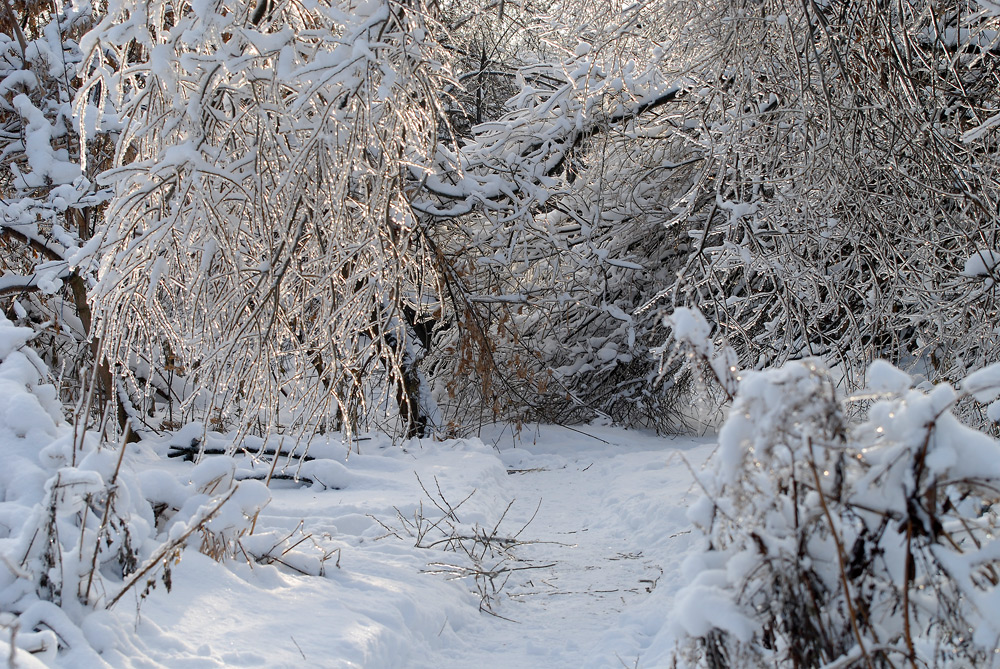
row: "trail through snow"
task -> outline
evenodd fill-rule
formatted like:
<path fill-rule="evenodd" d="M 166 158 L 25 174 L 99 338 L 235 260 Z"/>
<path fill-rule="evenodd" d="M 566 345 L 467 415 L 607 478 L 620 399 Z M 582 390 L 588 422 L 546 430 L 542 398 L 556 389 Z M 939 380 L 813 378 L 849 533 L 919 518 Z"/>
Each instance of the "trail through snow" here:
<path fill-rule="evenodd" d="M 690 525 L 685 516 L 692 480 L 681 456 L 697 460 L 703 453 L 682 453 L 691 443 L 648 438 L 637 434 L 588 429 L 594 437 L 548 428 L 531 443 L 503 450 L 501 456 L 510 473 L 508 488 L 518 511 L 511 525 L 520 527 L 537 507 L 538 513 L 520 536 L 531 542 L 515 550 L 520 559 L 543 568 L 517 573 L 508 583 L 498 613 L 516 622 L 481 615 L 454 645 L 443 647 L 423 665 L 429 667 L 473 667 L 490 658 L 501 658 L 511 667 L 575 667 L 644 666 L 643 651 L 661 629 L 667 613 L 651 601 L 653 594 L 673 593 L 680 584 L 679 564 L 690 544 Z"/>
<path fill-rule="evenodd" d="M 302 575 L 281 565 L 220 564 L 189 550 L 174 570 L 172 594 L 159 587 L 143 600 L 120 604 L 113 613 L 121 629 L 117 644 L 109 642 L 104 656 L 113 667 L 471 667 L 500 661 L 504 667 L 663 667 L 674 644 L 666 622 L 674 594 L 683 581 L 680 565 L 694 540 L 685 510 L 695 498 L 689 466 L 697 468 L 713 448 L 709 439 L 667 439 L 612 428 L 588 427 L 584 433 L 544 425 L 514 438 L 500 430 L 477 439 L 399 447 L 386 442 L 366 444 L 361 453 L 327 470 L 341 489 L 281 488 L 258 520 L 257 531 L 285 534 L 297 528 L 328 549 L 339 548 L 339 568 L 329 559 L 324 577 Z M 405 519 L 442 517 L 431 497 L 456 505 L 472 492 L 472 496 L 455 511 L 462 528 L 493 528 L 510 505 L 496 535 L 518 538 L 507 559 L 483 559 L 482 566 L 513 570 L 492 579 L 498 591 L 490 603 L 494 614 L 480 612 L 475 578 L 447 578 L 449 569 L 470 565 L 461 552 L 416 547 Z M 150 459 L 150 466 L 182 466 L 175 462 Z"/>

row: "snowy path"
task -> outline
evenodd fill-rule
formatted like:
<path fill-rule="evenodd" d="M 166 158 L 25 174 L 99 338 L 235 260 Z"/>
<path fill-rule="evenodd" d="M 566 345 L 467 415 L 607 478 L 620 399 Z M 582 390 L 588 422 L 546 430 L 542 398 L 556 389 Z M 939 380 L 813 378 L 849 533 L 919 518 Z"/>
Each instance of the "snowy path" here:
<path fill-rule="evenodd" d="M 113 613 L 138 635 L 119 635 L 120 649 L 104 656 L 115 667 L 366 667 L 466 668 L 500 662 L 503 667 L 661 667 L 672 644 L 664 624 L 681 579 L 680 564 L 692 544 L 686 509 L 694 497 L 685 458 L 697 467 L 712 448 L 708 440 L 671 440 L 610 428 L 587 428 L 589 435 L 547 426 L 513 444 L 510 437 L 467 441 L 425 445 L 405 451 L 390 445 L 370 446 L 343 466 L 331 461 L 327 474 L 338 479 L 339 490 L 279 489 L 258 522 L 258 532 L 286 534 L 299 526 L 327 547 L 340 548 L 340 568 L 328 564 L 325 577 L 303 576 L 288 569 L 230 562 L 224 567 L 190 550 L 175 569 L 173 593 L 166 595 L 160 587 L 143 602 L 139 615 L 122 605 Z M 437 549 L 416 549 L 395 511 L 410 519 L 421 509 L 428 518 L 436 512 L 416 478 L 433 492 L 437 485 L 452 505 L 476 491 L 458 512 L 463 524 L 491 528 L 513 500 L 499 535 L 514 535 L 536 514 L 518 538 L 513 560 L 498 564 L 517 567 L 494 601 L 496 616 L 480 613 L 472 578 L 447 580 L 431 563 L 460 564 L 462 555 Z M 400 537 L 386 537 L 385 525 L 396 529 Z"/>
<path fill-rule="evenodd" d="M 567 435 L 558 441 L 554 439 L 503 452 L 503 458 L 511 473 L 508 492 L 516 501 L 517 517 L 507 526 L 520 528 L 541 501 L 537 515 L 520 537 L 540 542 L 519 547 L 515 553 L 529 565 L 555 565 L 548 568 L 522 572 L 508 582 L 498 612 L 516 623 L 484 615 L 459 635 L 459 644 L 442 648 L 425 663 L 429 667 L 471 667 L 499 656 L 510 667 L 550 667 L 621 666 L 619 659 L 631 668 L 639 657 L 648 632 L 656 632 L 666 611 L 649 625 L 637 624 L 634 629 L 623 629 L 623 613 L 643 603 L 657 588 L 671 592 L 677 587 L 679 562 L 689 544 L 688 524 L 684 517 L 691 477 L 679 458 L 664 449 L 674 445 L 657 439 L 642 445 L 597 442 L 580 435 Z"/>

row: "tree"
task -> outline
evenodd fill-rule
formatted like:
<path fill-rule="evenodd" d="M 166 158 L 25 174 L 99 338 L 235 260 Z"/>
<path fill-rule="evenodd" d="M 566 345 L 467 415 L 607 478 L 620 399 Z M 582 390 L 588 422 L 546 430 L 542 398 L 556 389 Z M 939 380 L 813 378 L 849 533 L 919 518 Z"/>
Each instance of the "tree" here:
<path fill-rule="evenodd" d="M 670 623 L 680 641 L 674 659 L 692 667 L 845 665 L 867 667 L 990 665 L 1000 632 L 990 613 L 996 594 L 997 545 L 994 500 L 1000 474 L 1000 442 L 961 423 L 953 413 L 960 399 L 998 405 L 1000 373 L 996 364 L 963 378 L 960 391 L 946 383 L 915 389 L 915 379 L 882 360 L 868 369 L 868 393 L 852 397 L 838 393 L 833 375 L 816 359 L 792 361 L 780 368 L 736 373 L 730 366 L 732 351 L 718 351 L 707 337 L 711 329 L 701 315 L 681 308 L 671 318 L 672 330 L 692 361 L 724 384 L 733 406 L 719 434 L 719 448 L 696 478 L 701 495 L 687 513 L 702 541 L 683 567 L 688 582 L 678 595 Z M 849 421 L 859 402 L 867 405 L 865 420 Z"/>
<path fill-rule="evenodd" d="M 424 184 L 429 196 L 414 206 L 435 218 L 461 221 L 448 224 L 444 246 L 461 279 L 451 293 L 465 296 L 455 312 L 476 314 L 498 381 L 488 387 L 502 398 L 475 397 L 473 404 L 487 408 L 483 419 L 507 418 L 576 421 L 602 415 L 623 422 L 676 430 L 675 388 L 662 389 L 650 349 L 662 340 L 659 311 L 646 308 L 651 298 L 668 283 L 685 250 L 676 230 L 664 224 L 677 217 L 676 203 L 697 181 L 697 161 L 672 129 L 674 106 L 685 95 L 684 72 L 690 59 L 667 63 L 652 37 L 663 24 L 636 28 L 657 7 L 637 6 L 595 19 L 572 7 L 561 7 L 568 23 L 587 23 L 587 30 L 557 29 L 549 33 L 559 58 L 527 65 L 518 72 L 518 94 L 508 101 L 506 114 L 481 126 Z M 445 414 L 470 416 L 460 385 L 468 378 L 460 372 L 481 363 L 484 356 L 451 355 L 458 347 L 445 344 L 435 358 L 437 368 L 457 371 L 440 375 L 448 384 Z M 475 396 L 484 386 L 474 381 L 464 392 Z M 589 34 L 595 45 L 566 37 Z M 689 15 L 675 11 L 678 20 Z"/>
<path fill-rule="evenodd" d="M 417 363 L 432 348 L 435 322 L 454 325 L 425 367 L 449 381 L 477 372 L 476 404 L 490 417 L 530 415 L 500 407 L 511 399 L 541 409 L 534 414 L 572 420 L 635 396 L 629 365 L 636 361 L 648 390 L 653 375 L 647 324 L 637 336 L 628 313 L 643 302 L 644 289 L 630 282 L 638 271 L 655 280 L 634 258 L 649 239 L 670 240 L 655 218 L 622 210 L 601 204 L 601 184 L 611 183 L 635 201 L 626 180 L 609 174 L 631 150 L 638 119 L 673 100 L 681 89 L 664 80 L 653 63 L 637 64 L 615 49 L 592 53 L 588 45 L 559 50 L 556 62 L 528 64 L 516 74 L 517 92 L 502 116 L 464 132 L 453 111 L 476 100 L 460 117 L 480 120 L 497 109 L 486 80 L 510 81 L 511 65 L 500 68 L 498 54 L 542 41 L 511 35 L 510 45 L 493 44 L 486 63 L 482 15 L 454 20 L 473 35 L 446 35 L 432 7 L 388 2 L 360 13 L 339 6 L 323 9 L 292 4 L 252 9 L 222 3 L 196 15 L 190 6 L 134 14 L 127 3 L 114 4 L 84 46 L 93 76 L 84 84 L 82 98 L 99 97 L 127 121 L 117 139 L 116 168 L 102 177 L 116 191 L 101 230 L 102 272 L 94 294 L 103 326 L 113 333 L 102 354 L 129 379 L 132 402 L 150 412 L 150 399 L 179 400 L 181 414 L 264 431 L 304 425 L 353 428 L 370 422 L 387 400 L 394 400 L 405 436 L 421 435 L 433 413 Z M 476 77 L 451 78 L 452 66 L 467 62 L 473 46 L 480 50 Z M 590 359 L 578 364 L 555 345 L 570 330 L 582 343 L 568 353 Z M 525 13 L 499 6 L 497 25 L 520 25 Z M 629 388 L 595 400 L 607 375 Z M 677 176 L 661 165 L 642 163 L 637 169 Z M 596 306 L 590 292 L 600 281 L 608 285 Z M 462 79 L 476 83 L 472 98 L 462 92 Z M 566 380 L 595 370 L 589 381 Z"/>
<path fill-rule="evenodd" d="M 86 421 L 94 414 L 98 424 L 104 424 L 103 416 L 116 416 L 118 428 L 127 431 L 128 410 L 119 397 L 117 384 L 99 355 L 100 343 L 87 293 L 96 269 L 88 244 L 108 193 L 94 185 L 93 175 L 107 163 L 107 137 L 100 119 L 92 116 L 90 153 L 82 154 L 72 104 L 78 83 L 76 71 L 81 59 L 78 40 L 93 25 L 90 6 L 26 4 L 19 21 L 8 3 L 2 21 L 7 34 L 0 34 L 0 121 L 3 125 L 0 177 L 4 198 L 0 203 L 0 244 L 5 252 L 0 257 L 0 294 L 7 316 L 38 331 L 34 344 L 50 367 L 59 371 L 59 387 L 65 401 L 77 406 L 76 415 Z"/>
<path fill-rule="evenodd" d="M 131 378 L 134 392 L 179 397 L 185 416 L 209 415 L 217 423 L 270 431 L 280 427 L 353 429 L 374 419 L 377 407 L 394 398 L 405 436 L 423 435 L 429 415 L 415 367 L 424 345 L 413 332 L 438 306 L 436 258 L 411 207 L 409 170 L 431 164 L 445 115 L 439 95 L 449 80 L 434 34 L 434 9 L 419 3 L 386 1 L 359 8 L 342 3 L 326 7 L 289 3 L 255 8 L 222 0 L 201 11 L 188 4 L 157 3 L 141 14 L 128 2 L 113 3 L 84 46 L 95 75 L 84 86 L 88 94 L 106 91 L 122 117 L 129 120 L 117 142 L 116 168 L 103 177 L 116 189 L 101 232 L 103 273 L 94 295 L 104 324 L 113 335 L 103 353 Z"/>
<path fill-rule="evenodd" d="M 596 16 L 586 4 L 560 6 L 561 17 L 530 22 L 531 6 L 496 4 L 479 11 L 387 2 L 359 13 L 346 5 L 320 9 L 294 3 L 240 7 L 223 2 L 196 16 L 188 5 L 133 16 L 127 3 L 113 5 L 85 48 L 94 74 L 83 90 L 128 120 L 116 142 L 115 197 L 100 234 L 104 267 L 95 297 L 113 340 L 102 351 L 129 376 L 132 401 L 148 410 L 157 393 L 182 415 L 261 429 L 369 425 L 392 404 L 403 435 L 422 435 L 427 422 L 460 426 L 497 418 L 583 420 L 598 416 L 670 430 L 679 427 L 680 377 L 663 384 L 652 352 L 663 338 L 662 311 L 671 305 L 700 304 L 748 367 L 759 368 L 808 354 L 826 356 L 854 383 L 875 356 L 919 366 L 928 377 L 947 378 L 990 359 L 994 334 L 977 313 L 994 313 L 991 285 L 960 274 L 965 258 L 995 245 L 996 147 L 989 130 L 996 103 L 996 57 L 987 44 L 997 19 L 964 6 L 906 3 L 888 12 L 872 2 L 849 7 L 664 3 L 634 5 Z M 437 419 L 427 388 L 432 388 L 445 414 Z"/>

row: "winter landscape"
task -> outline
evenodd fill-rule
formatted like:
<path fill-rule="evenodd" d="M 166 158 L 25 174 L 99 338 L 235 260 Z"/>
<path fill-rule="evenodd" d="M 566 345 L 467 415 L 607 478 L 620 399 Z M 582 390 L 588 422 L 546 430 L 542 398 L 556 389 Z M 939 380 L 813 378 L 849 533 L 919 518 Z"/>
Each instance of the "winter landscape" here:
<path fill-rule="evenodd" d="M 612 0 L 255 0 L 4 0 L 0 12 L 0 659 L 10 667 L 468 667 L 490 662 L 509 667 L 1000 667 L 1000 5 L 994 0 Z"/>

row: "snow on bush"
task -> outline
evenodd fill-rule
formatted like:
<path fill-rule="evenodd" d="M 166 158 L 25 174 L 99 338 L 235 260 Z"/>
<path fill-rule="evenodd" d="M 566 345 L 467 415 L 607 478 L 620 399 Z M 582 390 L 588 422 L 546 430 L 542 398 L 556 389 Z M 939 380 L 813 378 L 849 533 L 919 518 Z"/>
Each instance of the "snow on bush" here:
<path fill-rule="evenodd" d="M 872 388 L 865 400 L 839 397 L 829 373 L 818 361 L 793 361 L 778 369 L 743 374 L 714 459 L 698 479 L 704 494 L 688 515 L 703 534 L 704 548 L 685 562 L 689 583 L 679 594 L 670 625 L 682 642 L 676 659 L 692 666 L 996 666 L 1000 635 L 1000 542 L 996 539 L 998 520 L 993 504 L 1000 489 L 1000 443 L 961 424 L 951 411 L 963 394 L 944 383 L 926 393 L 912 388 L 908 375 L 881 361 L 871 368 Z M 988 390 L 1000 376 L 1000 366 L 970 376 L 967 390 L 982 401 L 994 400 L 1000 389 Z M 871 401 L 865 421 L 851 425 L 846 419 L 849 402 Z"/>
<path fill-rule="evenodd" d="M 247 528 L 253 515 L 268 501 L 267 489 L 253 480 L 234 486 L 232 477 L 202 469 L 199 480 L 180 487 L 179 509 L 160 503 L 155 508 L 144 495 L 137 476 L 125 463 L 124 452 L 100 441 L 95 434 L 75 429 L 65 422 L 55 388 L 44 381 L 48 373 L 42 360 L 24 344 L 34 335 L 30 329 L 15 327 L 0 315 L 0 608 L 1 642 L 13 647 L 11 658 L 20 650 L 36 654 L 49 663 L 60 652 L 69 653 L 76 666 L 92 666 L 99 661 L 94 650 L 107 635 L 93 609 L 109 608 L 127 593 L 140 597 L 161 578 L 169 589 L 170 567 L 189 543 L 218 559 Z M 33 666 L 29 661 L 11 660 L 11 666 Z"/>
<path fill-rule="evenodd" d="M 979 250 L 966 259 L 963 267 L 962 276 L 971 277 L 975 277 L 990 276 L 997 265 L 1000 261 L 1000 252 L 988 250 Z"/>
<path fill-rule="evenodd" d="M 718 351 L 711 337 L 711 327 L 699 310 L 679 306 L 672 314 L 664 318 L 664 324 L 671 329 L 672 337 L 682 348 L 687 350 L 689 360 L 696 365 L 704 366 L 730 398 L 735 391 L 737 382 L 737 367 L 738 359 L 734 351 L 726 345 Z"/>

